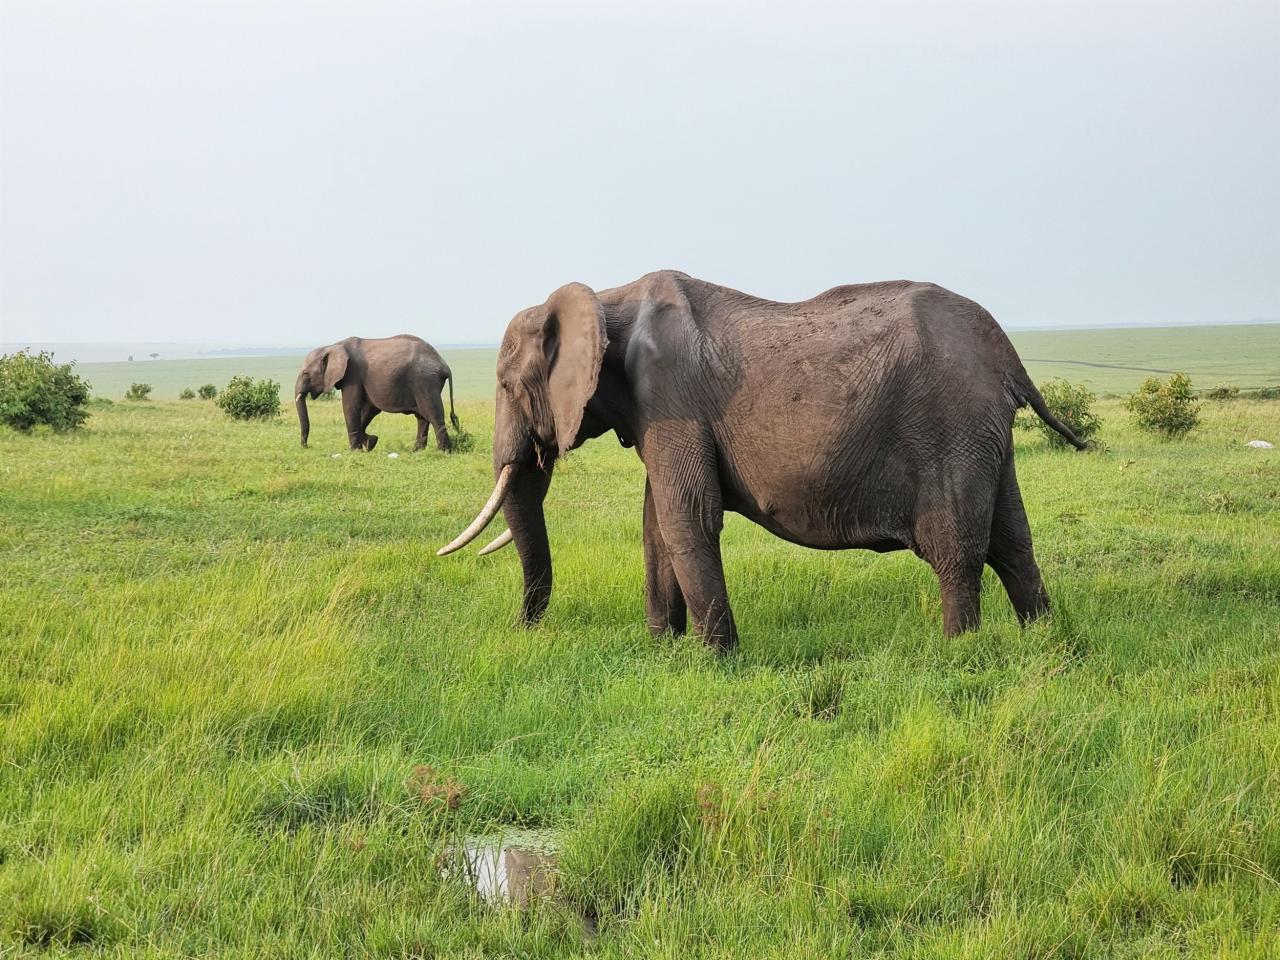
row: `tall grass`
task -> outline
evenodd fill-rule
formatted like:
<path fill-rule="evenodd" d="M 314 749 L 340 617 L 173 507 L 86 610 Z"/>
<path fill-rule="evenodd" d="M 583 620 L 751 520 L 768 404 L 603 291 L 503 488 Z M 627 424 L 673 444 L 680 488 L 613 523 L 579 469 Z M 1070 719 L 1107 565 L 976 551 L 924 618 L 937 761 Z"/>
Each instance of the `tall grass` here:
<path fill-rule="evenodd" d="M 314 404 L 311 449 L 299 449 L 292 422 L 229 423 L 212 406 L 163 401 L 98 409 L 81 435 L 0 435 L 0 952 L 116 956 L 534 956 L 779 957 L 853 955 L 974 957 L 1269 956 L 1280 927 L 1280 456 L 1241 446 L 1255 436 L 1280 442 L 1280 403 L 1205 404 L 1203 426 L 1179 443 L 1138 436 L 1115 403 L 1100 403 L 1106 452 L 1067 454 L 1020 435 L 1019 471 L 1056 616 L 1021 632 L 995 579 L 987 579 L 982 630 L 944 640 L 935 581 L 912 556 L 803 551 L 730 517 L 723 546 L 743 647 L 720 661 L 690 638 L 650 638 L 643 628 L 640 546 L 642 471 L 633 454 L 599 439 L 558 468 L 548 505 L 558 591 L 540 629 L 518 629 L 516 555 L 433 557 L 489 492 L 490 408 L 472 394 L 459 412 L 479 440 L 471 454 L 412 453 L 413 419 L 383 416 L 375 454 L 348 452 L 337 404 Z M 462 832 L 539 824 L 563 830 L 561 898 L 526 915 L 489 908 L 441 873 L 438 857 Z M 466 790 L 454 808 L 421 790 L 413 771 L 424 764 Z M 599 939 L 583 944 L 579 914 L 598 919 Z"/>

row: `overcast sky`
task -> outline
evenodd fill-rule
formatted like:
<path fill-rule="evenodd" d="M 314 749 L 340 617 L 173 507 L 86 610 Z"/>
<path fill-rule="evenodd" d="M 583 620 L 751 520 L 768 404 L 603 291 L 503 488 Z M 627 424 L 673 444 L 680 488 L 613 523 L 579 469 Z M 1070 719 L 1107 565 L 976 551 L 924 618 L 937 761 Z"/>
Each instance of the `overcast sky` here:
<path fill-rule="evenodd" d="M 512 314 L 572 279 L 603 289 L 667 266 L 773 299 L 802 299 L 838 283 L 904 278 L 933 280 L 984 303 L 1007 326 L 1239 321 L 1280 315 L 1280 2 L 1222 2 L 779 2 L 485 3 L 124 0 L 0 0 L 0 341 L 131 340 L 319 344 L 347 336 L 414 332 L 439 343 L 496 341 Z"/>

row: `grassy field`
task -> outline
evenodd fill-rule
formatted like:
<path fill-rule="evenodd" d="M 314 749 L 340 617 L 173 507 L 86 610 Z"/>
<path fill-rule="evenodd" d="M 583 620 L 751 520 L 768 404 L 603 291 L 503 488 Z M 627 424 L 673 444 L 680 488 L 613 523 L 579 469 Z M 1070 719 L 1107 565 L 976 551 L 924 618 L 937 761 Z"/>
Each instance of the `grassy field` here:
<path fill-rule="evenodd" d="M 558 585 L 546 622 L 534 631 L 514 626 L 520 580 L 515 552 L 436 559 L 433 551 L 468 521 L 490 489 L 488 372 L 450 358 L 467 388 L 458 413 L 479 441 L 471 454 L 411 453 L 412 418 L 380 417 L 375 454 L 345 451 L 337 403 L 313 403 L 312 448 L 299 449 L 294 422 L 230 423 L 207 401 L 101 405 L 78 435 L 0 435 L 0 955 L 144 957 L 972 957 L 1276 957 L 1280 923 L 1280 452 L 1244 448 L 1253 437 L 1280 443 L 1280 402 L 1206 402 L 1203 425 L 1181 443 L 1136 434 L 1116 401 L 1102 403 L 1104 452 L 1052 452 L 1037 435 L 1019 434 L 1018 467 L 1056 615 L 1022 632 L 994 578 L 986 583 L 984 628 L 944 640 L 935 579 L 913 556 L 803 551 L 733 516 L 724 533 L 727 573 L 743 642 L 737 655 L 718 661 L 694 639 L 652 639 L 643 627 L 640 527 L 643 472 L 633 453 L 600 438 L 558 467 L 547 507 Z M 488 907 L 440 870 L 441 854 L 462 835 L 514 824 L 561 832 L 560 897 L 527 913 Z M 1275 382 L 1274 351 L 1223 362 L 1242 386 Z M 1138 346 L 1118 359 L 1189 368 L 1212 361 Z M 426 764 L 450 787 L 456 808 L 421 789 Z M 218 375 L 153 379 L 162 397 Z M 596 916 L 600 934 L 584 943 L 581 914 Z"/>
<path fill-rule="evenodd" d="M 152 397 L 158 399 L 176 399 L 184 388 L 195 390 L 202 384 L 212 383 L 220 388 L 236 375 L 275 379 L 281 385 L 282 395 L 290 395 L 302 361 L 300 354 L 296 356 L 226 357 L 192 360 L 168 360 L 77 364 L 77 373 L 90 383 L 95 395 L 112 399 L 122 399 L 132 382 L 146 382 L 154 387 Z M 468 349 L 445 350 L 446 359 L 454 375 L 456 396 L 492 399 L 496 349 Z"/>
<path fill-rule="evenodd" d="M 1200 387 L 1208 389 L 1219 383 L 1233 383 L 1245 389 L 1280 385 L 1280 323 L 1255 325 L 1052 331 L 1013 331 L 1010 336 L 1037 383 L 1054 376 L 1085 384 L 1098 393 L 1131 393 L 1144 378 L 1180 370 L 1189 374 Z M 92 384 L 96 395 L 121 399 L 132 382 L 152 383 L 155 398 L 176 398 L 182 389 L 208 382 L 221 386 L 237 373 L 276 379 L 287 393 L 299 370 L 301 355 L 197 360 L 149 361 L 80 364 L 78 371 Z M 496 349 L 451 349 L 443 351 L 454 373 L 458 393 L 484 399 L 491 399 Z"/>

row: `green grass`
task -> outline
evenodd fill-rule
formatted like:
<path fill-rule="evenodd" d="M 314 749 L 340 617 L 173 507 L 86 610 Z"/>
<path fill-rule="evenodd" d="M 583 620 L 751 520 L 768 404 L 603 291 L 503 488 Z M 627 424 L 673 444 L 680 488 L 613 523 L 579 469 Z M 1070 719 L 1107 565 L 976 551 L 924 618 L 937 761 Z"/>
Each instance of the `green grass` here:
<path fill-rule="evenodd" d="M 256 379 L 269 378 L 281 383 L 282 395 L 291 393 L 303 356 L 223 357 L 206 359 L 84 363 L 76 365 L 76 372 L 91 385 L 94 395 L 115 400 L 122 399 L 131 382 L 146 382 L 154 386 L 154 399 L 176 399 L 184 388 L 195 390 L 204 383 L 213 383 L 221 390 L 233 376 L 244 374 Z M 492 398 L 496 349 L 447 349 L 443 353 L 454 375 L 456 395 Z"/>
<path fill-rule="evenodd" d="M 643 628 L 640 522 L 643 473 L 634 455 L 602 437 L 558 467 L 548 504 L 558 590 L 541 628 L 517 628 L 518 564 L 515 552 L 435 558 L 490 491 L 488 386 L 468 391 L 459 413 L 479 442 L 469 454 L 412 453 L 413 419 L 382 416 L 375 454 L 346 451 L 338 404 L 314 403 L 311 449 L 298 448 L 293 420 L 233 424 L 209 403 L 158 400 L 96 408 L 86 430 L 70 436 L 0 434 L 0 954 L 139 957 L 832 957 L 1274 957 L 1280 912 L 1280 451 L 1246 450 L 1245 439 L 1280 440 L 1280 402 L 1205 403 L 1204 424 L 1182 443 L 1136 435 L 1116 402 L 1101 403 L 1105 452 L 1068 454 L 1020 433 L 1018 466 L 1056 616 L 1021 632 L 997 583 L 988 579 L 983 630 L 944 640 L 935 580 L 911 555 L 803 551 L 733 516 L 724 533 L 727 573 L 743 640 L 739 654 L 719 661 L 692 639 L 651 639 Z M 509 823 L 562 830 L 562 899 L 525 915 L 486 907 L 440 873 L 437 856 L 463 832 L 491 832 Z M 467 788 L 456 811 L 405 787 L 423 763 Z M 577 911 L 598 916 L 600 937 L 584 946 Z"/>
<path fill-rule="evenodd" d="M 1165 376 L 1173 370 L 1186 371 L 1201 390 L 1222 383 L 1234 383 L 1244 389 L 1280 385 L 1280 323 L 1254 325 L 1052 331 L 1013 331 L 1010 336 L 1037 383 L 1055 376 L 1086 384 L 1097 393 L 1129 393 L 1150 374 Z M 77 372 L 92 384 L 95 395 L 119 399 L 132 382 L 151 382 L 157 399 L 177 398 L 182 389 L 212 382 L 221 387 L 235 374 L 274 378 L 286 393 L 293 386 L 302 355 L 194 360 L 88 363 L 77 365 Z M 455 389 L 461 395 L 491 398 L 496 349 L 447 349 L 443 352 L 455 375 Z"/>
<path fill-rule="evenodd" d="M 1010 335 L 1032 378 L 1039 383 L 1056 376 L 1087 385 L 1097 393 L 1131 393 L 1147 376 L 1167 377 L 1170 372 L 1181 371 L 1189 374 L 1198 389 L 1206 390 L 1220 383 L 1233 383 L 1245 389 L 1280 385 L 1280 323 L 1253 325 L 1014 332 Z"/>

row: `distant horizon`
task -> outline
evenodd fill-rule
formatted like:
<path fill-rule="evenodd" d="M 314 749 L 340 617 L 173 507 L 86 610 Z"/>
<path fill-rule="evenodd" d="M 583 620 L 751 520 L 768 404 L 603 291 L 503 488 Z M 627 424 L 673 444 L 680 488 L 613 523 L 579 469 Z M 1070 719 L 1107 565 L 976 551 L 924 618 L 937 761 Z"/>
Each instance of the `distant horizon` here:
<path fill-rule="evenodd" d="M 162 354 L 154 359 L 145 354 L 135 357 L 134 363 L 262 356 L 288 356 L 304 354 L 319 344 L 292 344 L 276 342 L 218 341 L 147 341 L 115 340 L 93 341 L 18 340 L 0 342 L 0 354 L 8 354 L 24 349 L 52 352 L 60 362 L 94 363 L 131 362 L 128 358 L 110 357 L 58 357 L 58 351 L 79 348 L 77 352 L 104 353 L 147 350 Z M 1157 323 L 1098 323 L 1039 325 L 1001 325 L 1009 333 L 1126 330 L 1183 329 L 1201 327 L 1263 326 L 1280 324 L 1280 319 L 1259 318 L 1250 320 L 1234 320 Z M 434 347 L 444 350 L 497 349 L 499 341 L 433 342 Z M 177 356 L 164 356 L 164 348 L 176 349 L 187 355 Z"/>

